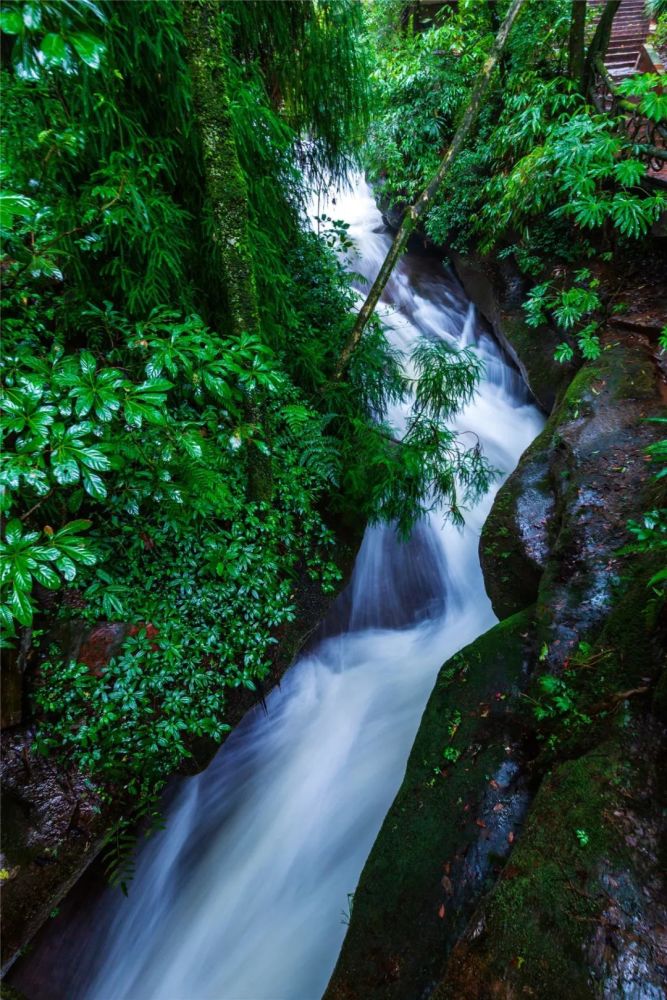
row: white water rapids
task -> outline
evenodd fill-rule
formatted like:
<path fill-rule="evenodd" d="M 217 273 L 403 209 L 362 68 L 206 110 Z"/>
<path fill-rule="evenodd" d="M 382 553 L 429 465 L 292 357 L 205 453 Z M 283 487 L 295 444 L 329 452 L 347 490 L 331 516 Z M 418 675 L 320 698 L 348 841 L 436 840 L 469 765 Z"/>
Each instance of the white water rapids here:
<path fill-rule="evenodd" d="M 128 900 L 110 891 L 88 919 L 95 927 L 63 995 L 73 1000 L 316 1000 L 323 995 L 344 938 L 349 899 L 384 817 L 402 781 L 407 757 L 439 667 L 449 656 L 490 627 L 496 620 L 485 592 L 478 556 L 479 533 L 501 479 L 474 509 L 466 513 L 465 529 L 457 530 L 436 513 L 421 525 L 410 543 L 400 544 L 389 526 L 367 529 L 348 592 L 351 603 L 349 630 L 317 645 L 297 662 L 267 699 L 267 714 L 256 708 L 236 729 L 204 773 L 183 781 L 168 814 L 166 830 L 146 842 Z M 472 346 L 485 361 L 486 376 L 471 404 L 456 418 L 457 429 L 476 433 L 491 464 L 507 475 L 543 425 L 543 417 L 529 400 L 522 382 L 482 327 L 454 278 L 431 258 L 406 254 L 387 287 L 382 309 L 393 342 L 405 351 L 421 336 L 442 338 L 456 346 Z M 355 270 L 374 278 L 391 241 L 369 189 L 360 179 L 327 213 L 345 219 L 361 256 L 351 262 Z M 390 417 L 400 429 L 406 415 L 397 409 Z"/>

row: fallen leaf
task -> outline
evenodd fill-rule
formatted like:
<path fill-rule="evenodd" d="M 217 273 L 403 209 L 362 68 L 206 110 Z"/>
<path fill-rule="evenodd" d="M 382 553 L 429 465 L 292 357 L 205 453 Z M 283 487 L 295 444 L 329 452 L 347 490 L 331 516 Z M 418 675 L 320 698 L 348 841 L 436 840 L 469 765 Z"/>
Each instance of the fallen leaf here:
<path fill-rule="evenodd" d="M 493 808 L 493 812 L 499 812 L 503 810 L 504 810 L 505 806 L 504 804 L 499 802 Z"/>
<path fill-rule="evenodd" d="M 493 779 L 492 778 L 489 782 L 490 787 L 496 790 L 500 787 L 498 783 L 498 782 Z"/>
<path fill-rule="evenodd" d="M 512 844 L 514 841 L 514 834 L 511 830 L 508 834 L 508 843 Z"/>
<path fill-rule="evenodd" d="M 481 828 L 486 828 L 486 823 L 482 820 L 478 818 L 475 821 L 476 825 Z"/>
<path fill-rule="evenodd" d="M 438 916 L 442 919 L 444 919 L 446 910 L 445 909 L 445 905 L 441 904 L 438 911 Z"/>

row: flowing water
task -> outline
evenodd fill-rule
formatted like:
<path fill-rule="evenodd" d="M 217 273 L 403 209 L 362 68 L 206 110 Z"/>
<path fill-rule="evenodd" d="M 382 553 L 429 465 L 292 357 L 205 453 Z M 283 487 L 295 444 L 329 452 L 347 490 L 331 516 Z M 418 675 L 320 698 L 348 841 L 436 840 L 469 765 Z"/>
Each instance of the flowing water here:
<path fill-rule="evenodd" d="M 53 986 L 48 1000 L 276 1000 L 318 1000 L 325 989 L 345 935 L 349 899 L 383 819 L 399 787 L 421 715 L 441 663 L 496 622 L 483 583 L 478 556 L 480 531 L 502 478 L 466 518 L 466 528 L 457 531 L 436 512 L 423 522 L 408 543 L 400 543 L 390 526 L 367 529 L 344 602 L 347 626 L 303 655 L 268 698 L 267 712 L 253 711 L 233 733 L 205 772 L 182 782 L 170 808 L 166 830 L 146 842 L 128 900 L 111 891 L 77 919 L 86 925 L 85 944 L 79 943 L 76 920 L 52 961 L 69 960 L 65 989 Z M 406 350 L 421 337 L 441 338 L 456 346 L 471 346 L 485 361 L 486 375 L 473 401 L 454 421 L 459 431 L 476 433 L 490 462 L 506 476 L 544 423 L 520 379 L 476 317 L 455 279 L 434 258 L 412 252 L 402 258 L 386 291 L 382 309 L 393 343 Z M 373 278 L 391 242 L 369 189 L 361 179 L 327 213 L 346 219 L 360 256 L 351 263 L 356 271 Z M 397 406 L 390 416 L 400 430 L 407 411 Z"/>

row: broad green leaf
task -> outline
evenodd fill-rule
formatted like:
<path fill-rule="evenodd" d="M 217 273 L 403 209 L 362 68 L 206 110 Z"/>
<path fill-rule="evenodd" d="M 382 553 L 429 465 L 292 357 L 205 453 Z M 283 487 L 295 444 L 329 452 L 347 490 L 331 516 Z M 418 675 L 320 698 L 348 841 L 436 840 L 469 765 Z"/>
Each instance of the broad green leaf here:
<path fill-rule="evenodd" d="M 76 460 L 70 456 L 63 459 L 52 459 L 51 465 L 55 479 L 60 485 L 68 485 L 78 482 L 80 477 L 79 467 Z"/>
<path fill-rule="evenodd" d="M 26 27 L 31 30 L 35 30 L 39 28 L 41 24 L 41 17 L 42 13 L 40 3 L 35 0 L 31 0 L 31 2 L 23 3 L 22 10 L 23 21 Z"/>
<path fill-rule="evenodd" d="M 17 518 L 10 521 L 6 526 L 5 535 L 8 545 L 16 545 L 21 539 L 23 531 L 21 521 Z"/>
<path fill-rule="evenodd" d="M 94 69 L 98 69 L 101 64 L 101 60 L 105 50 L 105 43 L 98 38 L 88 33 L 78 33 L 70 35 L 70 39 L 79 56 L 85 64 Z"/>
<path fill-rule="evenodd" d="M 32 586 L 31 575 L 29 567 L 28 555 L 16 555 L 12 561 L 10 574 L 13 578 L 14 584 L 18 589 L 29 592 Z"/>
<path fill-rule="evenodd" d="M 110 467 L 110 462 L 107 456 L 97 448 L 86 448 L 80 449 L 77 456 L 82 464 L 95 471 L 107 471 Z"/>
<path fill-rule="evenodd" d="M 49 33 L 43 39 L 41 45 L 41 49 L 47 65 L 64 65 L 67 61 L 67 47 L 64 39 L 61 35 L 54 33 Z"/>
<path fill-rule="evenodd" d="M 38 564 L 31 569 L 32 576 L 42 585 L 47 588 L 55 590 L 60 586 L 61 582 L 58 576 L 51 567 Z"/>
<path fill-rule="evenodd" d="M 15 35 L 21 33 L 23 26 L 22 19 L 19 12 L 15 10 L 5 10 L 0 11 L 0 30 L 6 34 Z"/>
<path fill-rule="evenodd" d="M 6 604 L 0 604 L 0 620 L 7 628 L 12 629 L 14 620 L 13 616 L 9 608 Z"/>
<path fill-rule="evenodd" d="M 79 358 L 80 366 L 81 370 L 84 375 L 88 375 L 95 372 L 97 365 L 95 358 L 89 351 L 82 351 Z"/>
<path fill-rule="evenodd" d="M 16 217 L 26 217 L 32 214 L 34 207 L 34 202 L 29 198 L 22 195 L 10 193 L 0 193 L 0 228 L 7 229 L 11 228 L 13 222 Z"/>
<path fill-rule="evenodd" d="M 61 572 L 67 581 L 70 582 L 75 579 L 77 570 L 74 562 L 67 556 L 62 556 L 57 560 L 56 565 L 57 569 Z"/>
<path fill-rule="evenodd" d="M 74 535 L 81 531 L 89 529 L 92 523 L 89 519 L 78 519 L 68 523 L 57 531 L 54 536 L 54 541 L 64 537 Z"/>
<path fill-rule="evenodd" d="M 9 606 L 15 617 L 19 623 L 26 626 L 31 624 L 33 617 L 33 607 L 30 598 L 25 592 L 14 587 L 9 598 Z"/>
<path fill-rule="evenodd" d="M 92 496 L 96 499 L 103 499 L 107 494 L 107 489 L 103 481 L 100 476 L 83 468 L 82 471 L 82 476 L 84 488 L 88 494 Z"/>

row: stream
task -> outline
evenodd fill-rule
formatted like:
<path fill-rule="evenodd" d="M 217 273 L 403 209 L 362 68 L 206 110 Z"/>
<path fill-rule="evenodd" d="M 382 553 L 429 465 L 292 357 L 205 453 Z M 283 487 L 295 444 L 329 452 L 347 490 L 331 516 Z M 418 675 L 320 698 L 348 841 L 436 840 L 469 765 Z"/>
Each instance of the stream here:
<path fill-rule="evenodd" d="M 386 289 L 381 309 L 393 344 L 406 352 L 420 337 L 441 338 L 456 347 L 471 346 L 484 360 L 486 374 L 473 400 L 454 421 L 456 429 L 477 434 L 489 462 L 503 473 L 458 530 L 436 511 L 421 523 L 409 542 L 401 543 L 390 526 L 368 527 L 334 627 L 299 659 L 267 698 L 267 712 L 258 707 L 246 716 L 202 774 L 182 781 L 168 809 L 166 829 L 145 842 L 128 900 L 112 889 L 75 915 L 57 948 L 41 954 L 39 941 L 14 983 L 32 1000 L 189 1000 L 318 1000 L 325 990 L 346 932 L 351 895 L 384 817 L 400 785 L 423 710 L 442 662 L 497 621 L 485 592 L 478 556 L 479 535 L 496 491 L 545 422 L 516 370 L 508 363 L 453 277 L 434 256 L 416 250 L 404 254 Z M 392 240 L 366 183 L 359 179 L 324 211 L 351 224 L 349 233 L 359 252 L 349 266 L 372 280 Z M 29 966 L 51 961 L 55 972 L 48 987 L 42 971 L 41 989 L 29 988 Z M 397 406 L 388 416 L 400 433 L 409 408 Z"/>

